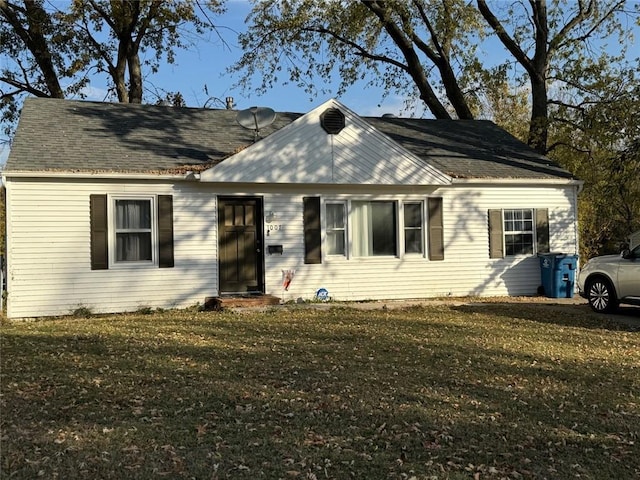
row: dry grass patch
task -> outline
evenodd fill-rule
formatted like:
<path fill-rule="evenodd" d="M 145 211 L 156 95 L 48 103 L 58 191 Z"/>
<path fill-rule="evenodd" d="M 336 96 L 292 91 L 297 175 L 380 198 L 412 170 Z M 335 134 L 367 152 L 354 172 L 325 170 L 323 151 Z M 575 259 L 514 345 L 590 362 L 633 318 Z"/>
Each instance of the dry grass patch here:
<path fill-rule="evenodd" d="M 640 456 L 637 444 L 640 431 L 640 334 L 576 310 L 545 309 L 542 305 L 436 305 L 403 309 L 279 308 L 266 312 L 173 312 L 3 324 L 2 328 L 1 478 L 265 478 L 307 479 L 382 478 L 450 479 L 521 478 L 637 478 L 640 474 Z"/>

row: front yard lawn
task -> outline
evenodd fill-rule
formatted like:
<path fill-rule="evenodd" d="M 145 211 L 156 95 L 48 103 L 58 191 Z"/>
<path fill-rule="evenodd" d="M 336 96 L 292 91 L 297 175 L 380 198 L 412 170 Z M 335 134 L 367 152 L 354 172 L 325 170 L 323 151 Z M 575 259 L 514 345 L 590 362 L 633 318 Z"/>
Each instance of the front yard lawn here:
<path fill-rule="evenodd" d="M 525 304 L 442 305 L 391 309 L 283 307 L 264 312 L 206 312 L 184 311 L 3 323 L 1 327 L 0 478 L 93 479 L 155 478 L 234 479 L 412 479 L 640 479 L 640 332 L 607 323 L 586 311 Z"/>

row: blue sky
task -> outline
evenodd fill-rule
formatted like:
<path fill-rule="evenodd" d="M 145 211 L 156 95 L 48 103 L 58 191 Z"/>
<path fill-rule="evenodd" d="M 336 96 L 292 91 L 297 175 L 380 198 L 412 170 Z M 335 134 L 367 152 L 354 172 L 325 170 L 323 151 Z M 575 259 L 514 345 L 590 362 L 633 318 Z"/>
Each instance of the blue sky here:
<path fill-rule="evenodd" d="M 305 112 L 336 94 L 336 86 L 329 86 L 334 94 L 312 99 L 304 91 L 293 86 L 279 86 L 261 96 L 245 93 L 232 88 L 239 78 L 225 75 L 225 70 L 239 59 L 242 53 L 236 41 L 236 33 L 245 30 L 244 20 L 250 11 L 250 5 L 247 1 L 234 0 L 227 2 L 227 12 L 221 17 L 213 20 L 220 26 L 219 33 L 227 43 L 226 47 L 214 33 L 209 40 L 201 42 L 196 48 L 178 53 L 176 64 L 167 66 L 153 76 L 150 83 L 168 90 L 178 90 L 183 94 L 188 106 L 202 106 L 208 98 L 203 89 L 206 83 L 209 95 L 223 100 L 228 96 L 234 97 L 237 108 L 241 109 L 253 106 L 268 106 L 280 111 Z M 360 115 L 376 115 L 382 112 L 399 113 L 403 99 L 389 98 L 379 110 L 377 106 L 383 93 L 378 90 L 365 89 L 365 82 L 352 88 L 339 100 Z M 225 108 L 222 104 L 216 103 L 216 107 Z"/>

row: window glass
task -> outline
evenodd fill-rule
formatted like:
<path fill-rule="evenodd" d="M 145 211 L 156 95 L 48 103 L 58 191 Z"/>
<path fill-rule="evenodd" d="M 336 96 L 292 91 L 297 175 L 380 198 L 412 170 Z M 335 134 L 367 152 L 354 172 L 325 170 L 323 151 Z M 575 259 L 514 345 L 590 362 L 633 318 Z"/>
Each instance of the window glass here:
<path fill-rule="evenodd" d="M 248 226 L 252 226 L 255 225 L 255 206 L 253 205 L 245 205 L 244 225 Z"/>
<path fill-rule="evenodd" d="M 521 210 L 504 210 L 504 217 L 505 254 L 509 256 L 524 254 L 533 254 L 534 250 L 534 233 L 533 210 L 529 209 L 523 209 Z"/>
<path fill-rule="evenodd" d="M 353 241 L 353 253 L 355 257 L 397 255 L 396 234 L 396 207 L 394 201 L 375 201 L 371 202 L 353 201 L 351 205 L 352 209 Z"/>
<path fill-rule="evenodd" d="M 115 219 L 116 227 L 115 231 L 116 241 L 116 250 L 115 254 L 116 262 L 152 261 L 152 237 L 151 233 L 152 213 L 151 200 L 146 199 L 140 200 L 117 200 L 115 202 Z"/>
<path fill-rule="evenodd" d="M 225 226 L 233 226 L 235 221 L 234 205 L 230 204 L 225 204 L 224 207 L 224 222 Z"/>
<path fill-rule="evenodd" d="M 423 220 L 422 207 L 422 203 L 404 203 L 404 222 L 405 244 L 405 253 L 423 253 L 423 240 L 422 224 Z"/>
<path fill-rule="evenodd" d="M 345 255 L 345 205 L 342 203 L 328 203 L 326 206 L 326 225 L 327 253 L 330 255 Z"/>

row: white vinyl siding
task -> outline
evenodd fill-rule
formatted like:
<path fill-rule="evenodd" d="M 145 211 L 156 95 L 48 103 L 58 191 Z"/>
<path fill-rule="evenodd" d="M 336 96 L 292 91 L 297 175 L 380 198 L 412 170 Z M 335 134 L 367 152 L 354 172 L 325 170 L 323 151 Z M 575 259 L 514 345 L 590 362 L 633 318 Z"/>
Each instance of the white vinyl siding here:
<path fill-rule="evenodd" d="M 575 254 L 578 248 L 574 186 L 463 186 L 457 185 L 436 189 L 424 188 L 423 198 L 442 197 L 445 261 L 431 261 L 424 255 L 414 255 L 342 258 L 328 255 L 325 236 L 323 247 L 323 262 L 316 265 L 302 265 L 303 252 L 301 214 L 303 194 L 279 194 L 276 204 L 274 196 L 265 195 L 266 209 L 287 212 L 280 216 L 285 227 L 276 233 L 285 245 L 285 254 L 265 257 L 267 292 L 289 301 L 301 298 L 311 300 L 318 289 L 326 288 L 335 301 L 413 299 L 446 296 L 467 296 L 536 295 L 541 280 L 539 262 L 535 255 L 523 255 L 493 259 L 489 258 L 487 209 L 530 209 L 532 204 L 549 210 L 550 250 Z M 366 200 L 397 201 L 400 205 L 416 202 L 416 189 L 411 188 L 411 194 L 379 187 Z M 325 203 L 347 202 L 354 198 L 365 200 L 362 194 L 350 192 L 346 187 L 339 195 L 333 188 L 324 192 L 316 187 L 313 193 L 321 196 Z M 281 289 L 282 270 L 295 269 L 295 277 L 288 291 Z"/>
<path fill-rule="evenodd" d="M 533 255 L 489 259 L 487 211 L 493 209 L 547 208 L 549 213 L 550 251 L 575 254 L 577 250 L 575 186 L 515 186 L 491 184 L 401 188 L 389 186 L 345 187 L 261 185 L 246 189 L 243 194 L 263 197 L 265 211 L 275 213 L 275 219 L 265 225 L 264 252 L 269 245 L 282 245 L 284 254 L 264 255 L 266 293 L 281 297 L 285 301 L 313 298 L 317 289 L 326 288 L 334 300 L 385 300 L 456 296 L 535 295 L 540 282 L 539 260 Z M 146 182 L 72 181 L 41 181 L 7 178 L 8 294 L 8 316 L 12 318 L 67 314 L 80 306 L 85 306 L 96 312 L 132 311 L 143 307 L 166 308 L 192 306 L 218 294 L 216 196 L 239 194 L 232 186 L 183 182 L 176 184 Z M 349 200 L 399 202 L 397 222 L 403 220 L 402 205 L 437 197 L 442 198 L 445 257 L 444 261 L 429 261 L 427 254 L 354 258 L 327 255 L 327 238 L 322 239 L 323 262 L 319 264 L 304 264 L 303 198 L 311 191 L 325 202 L 345 202 Z M 122 198 L 142 196 L 173 195 L 175 267 L 165 268 L 90 270 L 89 195 L 97 193 Z M 283 270 L 295 270 L 295 276 L 287 292 L 282 288 Z M 405 243 L 405 229 L 398 225 L 400 251 Z M 426 235 L 426 220 L 422 236 Z"/>
<path fill-rule="evenodd" d="M 86 307 L 97 313 L 106 312 L 133 311 L 143 307 L 163 308 L 186 307 L 203 303 L 205 297 L 217 295 L 216 228 L 211 227 L 215 214 L 216 196 L 198 186 L 185 183 L 176 189 L 171 184 L 55 181 L 33 181 L 26 179 L 7 180 L 7 198 L 9 206 L 7 221 L 7 285 L 8 291 L 7 314 L 11 317 L 27 317 L 65 315 L 81 306 Z M 90 256 L 89 195 L 98 193 L 124 198 L 173 194 L 175 268 L 113 268 L 102 270 L 91 270 Z"/>

